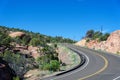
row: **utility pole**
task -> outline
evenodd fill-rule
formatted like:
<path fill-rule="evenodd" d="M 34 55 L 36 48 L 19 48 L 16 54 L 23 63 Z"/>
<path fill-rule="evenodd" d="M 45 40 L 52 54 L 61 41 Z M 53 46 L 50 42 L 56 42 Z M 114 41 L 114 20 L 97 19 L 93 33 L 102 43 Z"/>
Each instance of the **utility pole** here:
<path fill-rule="evenodd" d="M 103 24 L 101 27 L 101 34 L 103 31 Z"/>

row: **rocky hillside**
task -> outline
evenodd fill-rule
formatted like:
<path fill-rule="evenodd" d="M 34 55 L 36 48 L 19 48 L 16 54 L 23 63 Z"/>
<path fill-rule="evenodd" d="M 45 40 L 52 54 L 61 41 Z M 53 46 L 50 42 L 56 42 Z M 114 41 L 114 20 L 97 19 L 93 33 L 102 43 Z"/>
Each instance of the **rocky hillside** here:
<path fill-rule="evenodd" d="M 89 48 L 97 50 L 101 50 L 113 53 L 115 53 L 119 54 L 120 52 L 120 30 L 118 30 L 110 34 L 110 36 L 106 39 L 108 40 L 103 41 L 99 41 L 96 39 L 97 40 L 93 40 L 87 41 L 87 39 L 86 38 L 76 43 L 76 45 L 81 46 L 85 46 Z"/>
<path fill-rule="evenodd" d="M 38 33 L 36 33 L 29 31 L 13 28 L 3 27 L 5 26 L 0 26 L 0 74 L 4 74 L 4 76 L 2 75 L 0 75 L 0 79 L 7 80 L 13 80 L 13 78 L 15 78 L 14 80 L 24 79 L 24 76 L 28 71 L 36 69 L 38 70 L 45 71 L 45 70 L 55 72 L 60 70 L 60 66 L 62 63 L 63 62 L 59 60 L 57 49 L 57 44 L 55 43 L 72 43 L 76 42 L 72 40 L 67 38 L 59 37 L 60 36 L 53 37 L 45 35 Z M 3 61 L 7 63 L 2 63 Z M 51 44 L 52 46 L 48 45 Z M 13 72 L 15 73 L 10 73 Z"/>
<path fill-rule="evenodd" d="M 120 53 L 120 30 L 113 32 L 108 38 L 105 44 L 106 51 L 112 52 L 115 53 Z"/>

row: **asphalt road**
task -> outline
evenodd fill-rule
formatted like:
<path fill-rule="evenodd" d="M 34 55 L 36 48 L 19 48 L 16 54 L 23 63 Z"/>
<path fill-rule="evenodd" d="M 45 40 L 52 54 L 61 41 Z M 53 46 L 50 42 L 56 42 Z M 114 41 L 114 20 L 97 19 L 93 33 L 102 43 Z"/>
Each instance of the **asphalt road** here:
<path fill-rule="evenodd" d="M 78 68 L 74 70 L 64 74 L 57 76 L 53 76 L 42 79 L 43 80 L 120 80 L 120 57 L 109 53 L 99 51 L 95 51 L 93 50 L 80 47 L 79 47 L 72 45 L 65 45 L 68 47 L 73 49 L 79 54 L 83 54 L 85 56 L 86 60 L 85 64 Z"/>

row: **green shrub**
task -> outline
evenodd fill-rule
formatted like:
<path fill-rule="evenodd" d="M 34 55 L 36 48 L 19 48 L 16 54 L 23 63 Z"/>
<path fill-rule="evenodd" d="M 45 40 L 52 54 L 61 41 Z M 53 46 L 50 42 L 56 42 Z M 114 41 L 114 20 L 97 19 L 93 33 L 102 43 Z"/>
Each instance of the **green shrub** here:
<path fill-rule="evenodd" d="M 46 70 L 50 70 L 55 71 L 59 69 L 60 65 L 60 64 L 57 58 L 52 54 L 47 54 L 45 55 L 40 57 L 36 59 L 36 63 L 39 65 L 39 69 Z"/>
<path fill-rule="evenodd" d="M 50 63 L 50 70 L 55 71 L 59 70 L 60 68 L 60 62 L 56 60 L 51 60 Z"/>
<path fill-rule="evenodd" d="M 19 80 L 21 79 L 17 76 L 18 77 L 13 77 L 13 80 Z"/>
<path fill-rule="evenodd" d="M 30 45 L 35 46 L 41 45 L 40 44 L 40 40 L 36 38 L 32 38 L 30 42 Z"/>
<path fill-rule="evenodd" d="M 45 63 L 42 67 L 43 70 L 50 70 L 50 64 L 49 63 Z"/>
<path fill-rule="evenodd" d="M 118 56 L 120 53 L 118 50 L 117 52 Z"/>
<path fill-rule="evenodd" d="M 103 33 L 99 31 L 89 30 L 86 32 L 85 38 L 92 39 L 90 40 L 94 40 L 98 39 L 98 41 L 104 41 L 108 39 L 106 38 L 108 38 L 110 34 L 108 33 L 103 34 Z M 89 40 L 85 41 L 88 42 L 89 42 Z"/>
<path fill-rule="evenodd" d="M 55 71 L 59 70 L 60 69 L 60 65 L 59 61 L 55 60 L 51 60 L 50 63 L 46 63 L 42 65 L 42 69 L 44 70 Z"/>
<path fill-rule="evenodd" d="M 90 42 L 90 39 L 87 39 L 86 42 Z"/>

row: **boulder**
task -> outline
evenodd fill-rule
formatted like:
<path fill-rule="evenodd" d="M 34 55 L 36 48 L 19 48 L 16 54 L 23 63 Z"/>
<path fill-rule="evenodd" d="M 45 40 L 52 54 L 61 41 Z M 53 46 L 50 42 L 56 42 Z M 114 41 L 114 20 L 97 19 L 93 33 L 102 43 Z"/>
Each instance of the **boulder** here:
<path fill-rule="evenodd" d="M 15 37 L 21 37 L 25 35 L 25 33 L 23 32 L 11 32 L 9 35 L 9 36 L 14 38 Z"/>
<path fill-rule="evenodd" d="M 35 58 L 36 58 L 40 57 L 40 53 L 38 52 L 39 48 L 37 47 L 29 46 L 28 48 L 28 52 L 29 51 L 31 56 Z"/>

